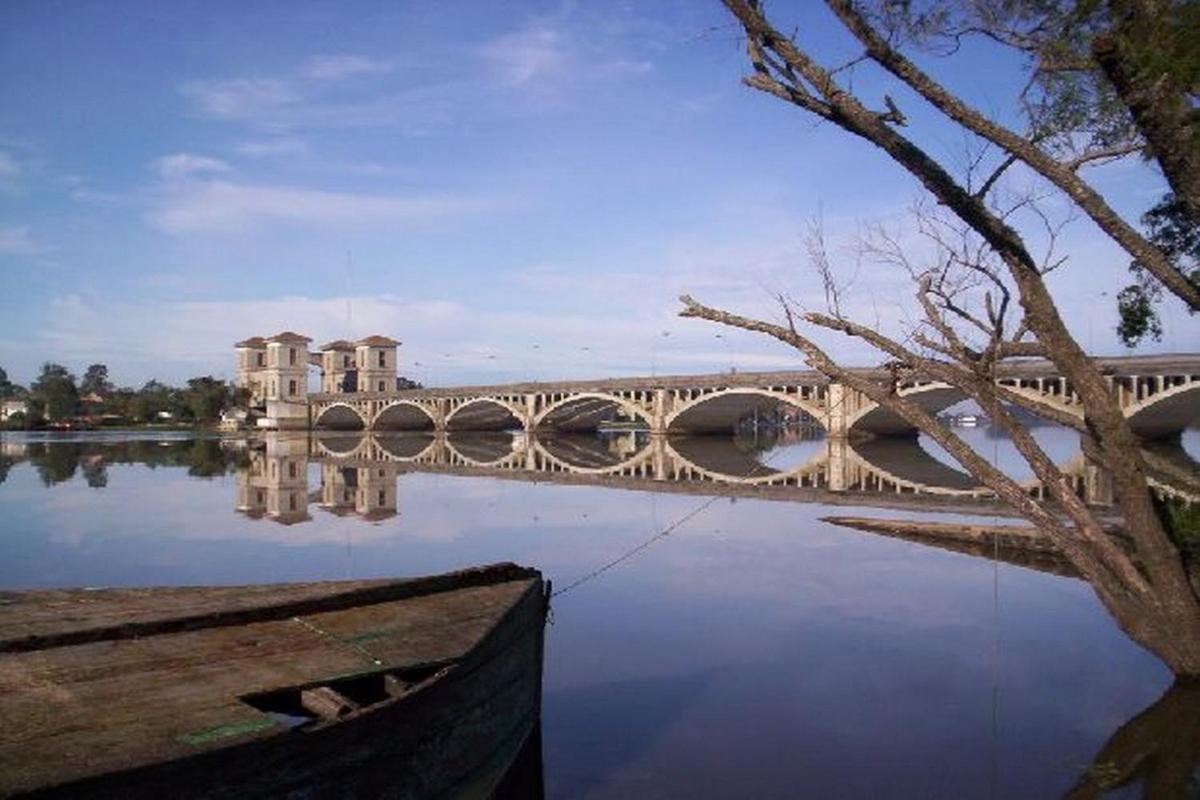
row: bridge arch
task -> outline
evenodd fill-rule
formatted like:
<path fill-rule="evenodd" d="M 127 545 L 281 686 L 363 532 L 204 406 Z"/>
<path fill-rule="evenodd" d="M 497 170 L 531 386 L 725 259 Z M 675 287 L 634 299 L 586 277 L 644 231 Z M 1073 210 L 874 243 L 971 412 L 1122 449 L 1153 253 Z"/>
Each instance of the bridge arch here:
<path fill-rule="evenodd" d="M 420 432 L 412 435 L 371 436 L 375 451 L 392 461 L 401 462 L 408 462 L 420 460 L 432 451 L 436 445 L 436 437 L 429 433 Z"/>
<path fill-rule="evenodd" d="M 371 426 L 373 430 L 384 431 L 414 431 L 431 430 L 436 427 L 436 420 L 429 410 L 421 404 L 408 400 L 397 400 L 381 408 L 375 416 Z"/>
<path fill-rule="evenodd" d="M 647 411 L 637 404 L 617 395 L 597 392 L 581 392 L 568 394 L 547 404 L 533 417 L 530 429 L 550 428 L 555 430 L 579 432 L 595 430 L 600 424 L 608 420 L 614 410 L 621 410 L 627 417 L 641 419 L 648 427 L 653 428 L 653 421 Z"/>
<path fill-rule="evenodd" d="M 864 406 L 847 413 L 845 426 L 846 432 L 857 431 L 886 436 L 893 436 L 909 433 L 914 430 L 911 424 L 893 411 L 866 399 Z M 931 414 L 935 415 L 966 398 L 962 390 L 942 382 L 930 382 L 900 389 L 898 394 L 911 400 Z"/>
<path fill-rule="evenodd" d="M 470 399 L 456 406 L 446 415 L 445 428 L 450 431 L 500 431 L 524 428 L 521 409 L 511 403 L 499 398 L 487 397 L 479 397 Z"/>
<path fill-rule="evenodd" d="M 368 441 L 366 435 L 349 429 L 346 433 L 323 434 L 313 438 L 318 455 L 340 459 L 351 458 L 360 455 Z"/>
<path fill-rule="evenodd" d="M 668 455 L 674 475 L 686 479 L 749 486 L 791 486 L 809 488 L 823 488 L 828 484 L 829 454 L 829 441 L 825 440 L 800 465 L 778 468 L 762 462 L 755 453 L 739 448 L 728 440 L 706 437 L 694 439 L 667 439 Z"/>
<path fill-rule="evenodd" d="M 1200 376 L 1191 376 L 1191 380 L 1168 387 L 1126 408 L 1125 413 L 1131 427 L 1136 434 L 1145 439 L 1163 439 L 1178 433 L 1200 417 Z"/>
<path fill-rule="evenodd" d="M 652 477 L 654 449 L 650 442 L 644 442 L 629 452 L 613 451 L 604 446 L 604 442 L 597 437 L 585 436 L 551 436 L 533 439 L 532 443 L 542 470 L 585 475 L 611 475 Z"/>
<path fill-rule="evenodd" d="M 937 458 L 924 449 L 916 440 L 882 437 L 845 444 L 846 463 L 849 471 L 846 487 L 870 491 L 968 497 L 990 496 L 991 492 L 968 473 Z"/>
<path fill-rule="evenodd" d="M 469 434 L 451 435 L 445 437 L 445 445 L 451 456 L 451 462 L 463 466 L 487 468 L 498 468 L 507 466 L 514 457 L 522 454 L 517 438 L 508 433 L 483 431 Z"/>
<path fill-rule="evenodd" d="M 355 406 L 345 403 L 333 403 L 323 408 L 313 421 L 313 428 L 331 430 L 365 430 L 368 426 L 368 421 Z"/>
<path fill-rule="evenodd" d="M 684 401 L 664 418 L 664 427 L 668 433 L 727 433 L 733 431 L 738 421 L 757 409 L 760 413 L 774 409 L 778 404 L 786 404 L 805 412 L 819 424 L 825 425 L 826 411 L 815 402 L 792 393 L 753 387 L 733 387 L 704 393 Z"/>

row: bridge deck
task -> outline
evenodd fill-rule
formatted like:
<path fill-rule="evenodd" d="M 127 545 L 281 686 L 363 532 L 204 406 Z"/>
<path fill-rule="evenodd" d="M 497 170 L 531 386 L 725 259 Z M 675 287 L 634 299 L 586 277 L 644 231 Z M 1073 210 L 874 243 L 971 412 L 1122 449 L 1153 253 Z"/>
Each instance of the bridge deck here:
<path fill-rule="evenodd" d="M 814 370 L 791 370 L 762 372 L 727 372 L 690 375 L 614 377 L 609 378 L 544 382 L 530 381 L 510 384 L 480 385 L 353 393 L 356 398 L 391 398 L 424 399 L 489 395 L 626 391 L 671 390 L 777 386 L 823 386 L 829 383 L 828 377 Z M 1183 373 L 1200 375 L 1200 354 L 1163 354 L 1158 355 L 1097 358 L 1096 362 L 1106 374 L 1124 376 L 1148 376 Z M 1052 362 L 1040 358 L 1005 362 L 997 371 L 997 378 L 1023 378 L 1060 377 L 1060 372 Z M 852 368 L 852 372 L 873 378 L 886 378 L 890 373 L 880 368 Z M 346 394 L 313 393 L 309 397 L 320 402 L 347 398 Z"/>

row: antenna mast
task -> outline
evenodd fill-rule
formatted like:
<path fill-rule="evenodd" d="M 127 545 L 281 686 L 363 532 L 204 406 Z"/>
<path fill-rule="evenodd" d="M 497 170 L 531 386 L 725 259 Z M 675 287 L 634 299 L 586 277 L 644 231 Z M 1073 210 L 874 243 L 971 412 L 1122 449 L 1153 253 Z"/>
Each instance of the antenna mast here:
<path fill-rule="evenodd" d="M 348 249 L 346 255 L 345 290 L 346 314 L 347 327 L 351 327 L 352 319 L 351 299 L 352 271 L 353 264 L 351 251 Z"/>

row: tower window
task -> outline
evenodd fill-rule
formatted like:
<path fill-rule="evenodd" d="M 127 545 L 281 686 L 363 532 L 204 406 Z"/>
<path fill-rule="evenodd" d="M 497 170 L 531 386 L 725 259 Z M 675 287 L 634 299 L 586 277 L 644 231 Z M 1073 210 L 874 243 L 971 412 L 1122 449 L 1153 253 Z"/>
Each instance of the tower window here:
<path fill-rule="evenodd" d="M 385 391 L 385 382 L 381 381 L 380 381 L 378 385 L 378 391 L 382 392 Z"/>
<path fill-rule="evenodd" d="M 261 352 L 256 354 L 256 362 L 257 366 L 261 367 L 265 366 L 265 353 Z"/>
<path fill-rule="evenodd" d="M 289 380 L 289 396 L 293 396 L 297 394 L 297 382 L 294 380 Z"/>
<path fill-rule="evenodd" d="M 343 355 L 343 366 L 348 369 L 351 365 L 351 357 L 347 355 Z"/>
<path fill-rule="evenodd" d="M 295 366 L 296 362 L 296 352 L 295 348 L 289 348 L 289 366 Z"/>
<path fill-rule="evenodd" d="M 386 367 L 386 356 L 385 352 L 381 351 L 378 354 L 379 367 Z"/>

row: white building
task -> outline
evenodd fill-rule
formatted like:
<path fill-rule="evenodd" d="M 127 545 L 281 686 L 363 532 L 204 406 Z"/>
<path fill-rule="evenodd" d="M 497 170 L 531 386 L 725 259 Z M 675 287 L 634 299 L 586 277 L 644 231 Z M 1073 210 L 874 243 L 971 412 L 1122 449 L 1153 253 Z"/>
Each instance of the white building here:
<path fill-rule="evenodd" d="M 28 413 L 28 404 L 25 400 L 12 398 L 8 398 L 0 401 L 0 422 L 7 422 L 10 417 L 19 414 L 23 415 Z"/>

